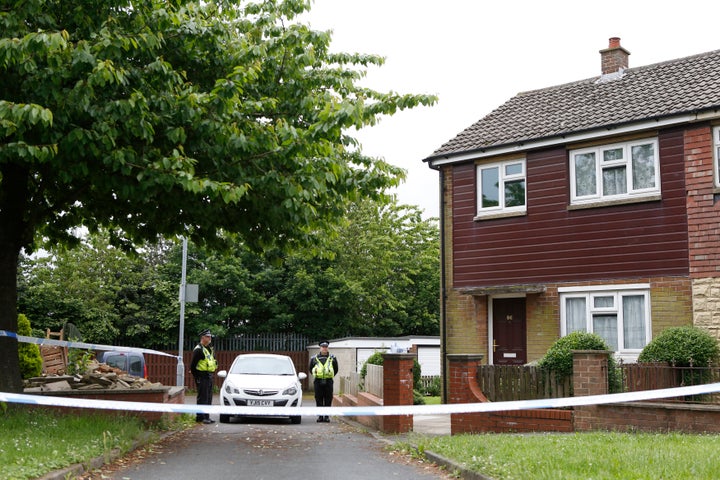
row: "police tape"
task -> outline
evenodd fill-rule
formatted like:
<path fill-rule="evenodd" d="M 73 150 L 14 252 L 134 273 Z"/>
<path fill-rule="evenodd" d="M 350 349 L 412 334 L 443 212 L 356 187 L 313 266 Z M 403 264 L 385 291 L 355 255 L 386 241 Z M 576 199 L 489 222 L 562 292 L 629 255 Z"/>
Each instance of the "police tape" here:
<path fill-rule="evenodd" d="M 40 406 L 67 407 L 112 410 L 172 413 L 191 413 L 218 414 L 236 416 L 299 416 L 304 415 L 365 416 L 412 415 L 441 415 L 463 413 L 483 413 L 518 410 L 573 407 L 632 402 L 715 393 L 720 392 L 720 383 L 623 393 L 533 400 L 433 405 L 372 406 L 298 407 L 257 407 L 237 406 L 131 402 L 112 400 L 100 400 L 10 393 L 0 392 L 0 402 L 16 403 Z"/>
<path fill-rule="evenodd" d="M 97 344 L 93 344 L 71 341 L 66 341 L 43 338 L 33 337 L 18 335 L 14 332 L 0 330 L 0 337 L 6 337 L 15 338 L 20 342 L 37 344 L 42 346 L 44 345 L 94 350 L 107 351 L 135 352 L 180 358 L 179 356 L 170 354 L 163 352 L 150 349 L 131 347 L 114 346 Z"/>

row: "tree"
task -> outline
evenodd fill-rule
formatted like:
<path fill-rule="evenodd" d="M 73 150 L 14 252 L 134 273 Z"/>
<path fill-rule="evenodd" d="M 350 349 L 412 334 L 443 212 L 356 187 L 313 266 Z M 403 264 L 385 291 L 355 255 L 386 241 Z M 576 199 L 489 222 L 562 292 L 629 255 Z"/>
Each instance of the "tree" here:
<path fill-rule="evenodd" d="M 23 258 L 23 271 L 18 280 L 18 303 L 19 311 L 32 317 L 40 331 L 47 329 L 58 331 L 70 321 L 79 329 L 83 340 L 94 343 L 108 343 L 133 344 L 140 338 L 151 345 L 164 342 L 169 329 L 176 329 L 179 309 L 177 293 L 179 274 L 168 280 L 162 279 L 156 260 L 158 248 L 142 247 L 142 254 L 132 255 L 111 246 L 106 232 L 102 231 L 83 239 L 80 245 L 70 250 L 60 247 L 52 249 L 46 255 L 31 259 Z"/>
<path fill-rule="evenodd" d="M 312 245 L 314 232 L 331 227 L 344 212 L 348 200 L 383 199 L 387 188 L 398 184 L 404 172 L 384 162 L 364 155 L 348 130 L 374 124 L 380 117 L 407 108 L 434 103 L 435 97 L 377 92 L 357 85 L 366 67 L 383 64 L 380 56 L 329 52 L 330 33 L 313 31 L 297 21 L 297 16 L 310 8 L 307 0 L 289 0 L 192 2 L 180 0 L 39 0 L 28 2 L 0 2 L 0 76 L 2 84 L 0 104 L 0 329 L 13 331 L 17 329 L 16 278 L 20 250 L 32 251 L 38 238 L 50 243 L 78 244 L 73 227 L 83 226 L 92 232 L 107 226 L 112 244 L 125 246 L 183 234 L 199 244 L 217 244 L 225 232 L 235 232 L 253 249 Z M 0 336 L 0 391 L 21 391 L 15 339 Z"/>

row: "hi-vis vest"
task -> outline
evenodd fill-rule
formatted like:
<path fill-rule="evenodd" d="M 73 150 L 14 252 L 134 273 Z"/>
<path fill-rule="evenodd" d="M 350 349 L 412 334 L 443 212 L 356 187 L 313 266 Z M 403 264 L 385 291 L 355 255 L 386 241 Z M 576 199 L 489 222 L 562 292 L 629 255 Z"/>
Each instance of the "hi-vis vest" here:
<path fill-rule="evenodd" d="M 316 362 L 313 368 L 312 374 L 315 378 L 320 379 L 330 379 L 334 378 L 333 356 L 329 355 L 324 364 L 320 360 L 316 354 L 315 358 Z"/>
<path fill-rule="evenodd" d="M 217 362 L 213 355 L 211 351 L 202 345 L 199 345 L 194 348 L 202 348 L 204 356 L 204 358 L 198 361 L 196 368 L 199 371 L 210 372 L 214 372 L 217 368 Z"/>

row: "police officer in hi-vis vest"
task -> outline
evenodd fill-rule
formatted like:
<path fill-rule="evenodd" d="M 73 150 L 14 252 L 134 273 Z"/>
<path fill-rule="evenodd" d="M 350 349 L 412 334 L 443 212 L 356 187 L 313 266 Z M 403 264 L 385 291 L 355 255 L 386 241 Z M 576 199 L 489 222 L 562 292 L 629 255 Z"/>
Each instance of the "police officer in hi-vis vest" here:
<path fill-rule="evenodd" d="M 197 390 L 197 405 L 211 405 L 213 392 L 213 374 L 217 368 L 217 362 L 214 356 L 213 348 L 210 345 L 212 338 L 211 331 L 206 329 L 200 333 L 200 342 L 193 350 L 191 359 L 190 368 L 196 384 Z M 196 413 L 196 422 L 202 422 L 206 424 L 215 423 L 210 418 L 209 414 Z"/>
<path fill-rule="evenodd" d="M 338 362 L 335 356 L 328 352 L 329 342 L 324 340 L 319 343 L 320 352 L 311 358 L 309 366 L 309 370 L 314 377 L 314 392 L 317 407 L 328 406 L 332 406 L 334 377 L 338 372 Z M 316 422 L 330 422 L 329 416 L 319 416 Z"/>

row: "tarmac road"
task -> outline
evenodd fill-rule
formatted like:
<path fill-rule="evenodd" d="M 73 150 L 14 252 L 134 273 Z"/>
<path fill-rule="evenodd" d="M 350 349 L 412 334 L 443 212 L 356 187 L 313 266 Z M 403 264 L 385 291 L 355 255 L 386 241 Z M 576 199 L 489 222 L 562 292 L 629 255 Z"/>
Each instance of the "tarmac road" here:
<path fill-rule="evenodd" d="M 335 478 L 344 480 L 385 478 L 402 479 L 434 478 L 449 479 L 447 472 L 433 464 L 386 450 L 387 443 L 357 425 L 333 418 L 330 423 L 317 423 L 314 417 L 303 417 L 302 424 L 294 425 L 284 418 L 257 417 L 246 419 L 240 419 L 228 424 L 215 423 L 208 425 L 199 424 L 194 428 L 170 437 L 147 452 L 138 452 L 98 471 L 83 475 L 83 479 L 148 480 L 214 478 L 269 480 L 292 478 Z"/>

